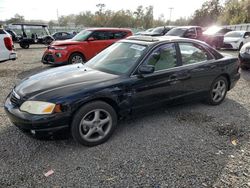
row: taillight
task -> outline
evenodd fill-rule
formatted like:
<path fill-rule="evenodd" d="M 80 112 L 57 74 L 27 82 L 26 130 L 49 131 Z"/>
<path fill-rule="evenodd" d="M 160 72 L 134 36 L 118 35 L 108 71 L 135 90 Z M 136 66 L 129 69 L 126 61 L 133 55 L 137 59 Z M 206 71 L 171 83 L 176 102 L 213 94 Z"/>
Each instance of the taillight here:
<path fill-rule="evenodd" d="M 10 51 L 14 50 L 13 49 L 13 42 L 11 38 L 9 37 L 5 37 L 4 39 L 5 47 Z"/>

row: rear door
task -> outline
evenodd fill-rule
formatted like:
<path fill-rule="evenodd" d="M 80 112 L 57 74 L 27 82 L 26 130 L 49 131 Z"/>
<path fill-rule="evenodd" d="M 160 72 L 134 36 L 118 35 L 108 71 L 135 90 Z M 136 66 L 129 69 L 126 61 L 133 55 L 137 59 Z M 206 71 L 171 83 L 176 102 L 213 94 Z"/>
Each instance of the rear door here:
<path fill-rule="evenodd" d="M 180 42 L 178 43 L 181 56 L 182 66 L 182 71 L 187 74 L 190 75 L 190 79 L 188 79 L 184 86 L 184 90 L 185 90 L 187 94 L 191 94 L 203 92 L 207 90 L 210 86 L 212 80 L 219 74 L 220 70 L 216 61 L 213 55 L 204 47 L 203 46 L 196 43 L 188 42 Z"/>

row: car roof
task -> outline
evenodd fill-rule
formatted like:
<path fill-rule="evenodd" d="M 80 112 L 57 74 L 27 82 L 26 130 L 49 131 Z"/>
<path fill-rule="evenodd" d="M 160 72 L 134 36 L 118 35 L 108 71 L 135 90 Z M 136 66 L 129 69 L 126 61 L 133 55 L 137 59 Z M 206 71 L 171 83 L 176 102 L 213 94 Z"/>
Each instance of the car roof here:
<path fill-rule="evenodd" d="M 156 44 L 163 42 L 192 42 L 199 43 L 204 45 L 208 45 L 205 42 L 192 39 L 179 37 L 177 36 L 159 36 L 155 37 L 149 36 L 131 36 L 124 39 L 121 41 L 130 42 L 136 43 L 138 44 L 150 46 Z"/>
<path fill-rule="evenodd" d="M 181 28 L 179 29 L 184 29 L 197 28 L 203 28 L 199 26 L 181 26 L 179 27 L 175 27 L 175 29 Z"/>
<path fill-rule="evenodd" d="M 104 31 L 102 30 L 111 31 L 127 31 L 131 32 L 131 30 L 126 28 L 89 28 L 85 30 L 96 31 Z"/>
<path fill-rule="evenodd" d="M 31 26 L 37 26 L 48 27 L 48 25 L 46 24 L 39 24 L 25 23 L 13 23 L 10 25 L 18 25 Z"/>

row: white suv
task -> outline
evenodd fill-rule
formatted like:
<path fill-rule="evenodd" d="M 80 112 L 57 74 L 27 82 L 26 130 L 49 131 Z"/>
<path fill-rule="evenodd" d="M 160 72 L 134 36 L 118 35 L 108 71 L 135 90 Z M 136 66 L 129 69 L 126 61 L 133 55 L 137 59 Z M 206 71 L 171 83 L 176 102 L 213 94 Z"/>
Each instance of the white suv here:
<path fill-rule="evenodd" d="M 0 30 L 0 62 L 2 61 L 11 60 L 15 60 L 17 57 L 17 55 L 15 51 L 14 52 L 14 47 L 13 42 L 11 37 L 5 30 L 1 29 Z"/>

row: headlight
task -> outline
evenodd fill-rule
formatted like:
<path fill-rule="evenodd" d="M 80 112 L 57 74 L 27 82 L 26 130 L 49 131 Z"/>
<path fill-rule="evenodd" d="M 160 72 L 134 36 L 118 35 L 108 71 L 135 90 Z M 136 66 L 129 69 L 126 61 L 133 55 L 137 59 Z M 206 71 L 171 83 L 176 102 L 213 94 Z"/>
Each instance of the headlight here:
<path fill-rule="evenodd" d="M 54 49 L 57 50 L 63 50 L 67 48 L 66 46 L 60 46 L 56 47 L 55 45 Z"/>
<path fill-rule="evenodd" d="M 245 53 L 250 54 L 250 47 L 246 45 L 243 45 L 241 49 L 240 48 L 240 53 L 243 54 Z"/>
<path fill-rule="evenodd" d="M 20 110 L 23 111 L 27 112 L 31 114 L 35 114 L 39 115 L 44 114 L 49 114 L 53 113 L 54 110 L 56 106 L 56 104 L 51 103 L 47 102 L 37 101 L 27 101 L 25 102 L 21 105 Z"/>

